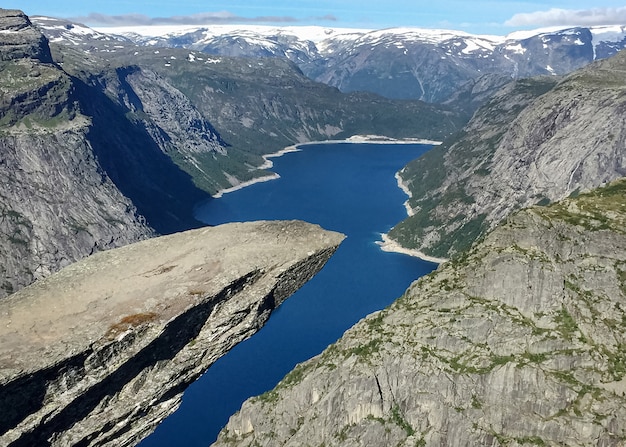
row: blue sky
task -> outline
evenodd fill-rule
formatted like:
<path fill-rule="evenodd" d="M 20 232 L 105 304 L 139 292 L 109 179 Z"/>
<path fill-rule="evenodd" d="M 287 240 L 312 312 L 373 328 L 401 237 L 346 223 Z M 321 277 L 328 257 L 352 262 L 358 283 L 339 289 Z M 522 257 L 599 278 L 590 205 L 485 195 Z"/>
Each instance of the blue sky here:
<path fill-rule="evenodd" d="M 64 0 L 60 1 L 40 0 L 4 0 L 2 7 L 21 9 L 30 15 L 42 15 L 76 19 L 90 26 L 179 23 L 193 24 L 228 23 L 248 23 L 278 25 L 316 25 L 340 27 L 381 28 L 400 26 L 453 29 L 482 34 L 504 34 L 521 29 L 530 29 L 553 26 L 616 24 L 626 25 L 626 2 L 605 0 L 529 1 L 488 0 L 477 1 L 457 0 L 431 0 L 427 1 L 395 0 L 273 0 L 269 1 L 247 0 L 213 1 L 189 0 L 110 0 L 106 1 Z"/>

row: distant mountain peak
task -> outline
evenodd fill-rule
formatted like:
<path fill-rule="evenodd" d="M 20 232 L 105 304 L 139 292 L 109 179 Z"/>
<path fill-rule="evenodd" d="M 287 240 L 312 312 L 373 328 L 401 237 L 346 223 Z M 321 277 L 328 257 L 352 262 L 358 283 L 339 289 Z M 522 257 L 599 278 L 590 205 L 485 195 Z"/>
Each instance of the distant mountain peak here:
<path fill-rule="evenodd" d="M 310 26 L 220 25 L 184 25 L 100 28 L 93 30 L 83 25 L 47 18 L 38 17 L 33 20 L 53 42 L 65 42 L 84 46 L 87 51 L 115 51 L 110 42 L 159 47 L 180 47 L 220 56 L 287 59 L 296 64 L 308 78 L 339 88 L 342 92 L 367 91 L 391 98 L 424 100 L 430 102 L 446 102 L 463 84 L 486 74 L 496 74 L 519 78 L 540 75 L 564 75 L 595 60 L 610 57 L 626 46 L 626 26 L 607 26 L 551 28 L 515 32 L 505 36 L 471 34 L 463 31 L 406 27 L 379 29 L 357 29 Z M 110 47 L 101 48 L 107 40 Z"/>
<path fill-rule="evenodd" d="M 41 32 L 34 27 L 28 17 L 22 12 L 18 10 L 0 9 L 0 32 L 2 36 L 3 45 L 0 48 L 0 61 L 13 60 L 27 57 L 39 60 L 48 63 L 53 61 L 50 52 L 47 41 Z"/>

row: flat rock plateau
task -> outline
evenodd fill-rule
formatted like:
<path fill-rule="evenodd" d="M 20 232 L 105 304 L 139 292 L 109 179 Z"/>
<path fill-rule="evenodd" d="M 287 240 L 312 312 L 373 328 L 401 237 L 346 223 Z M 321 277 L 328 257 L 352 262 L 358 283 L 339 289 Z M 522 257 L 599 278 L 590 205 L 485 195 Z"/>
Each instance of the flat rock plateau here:
<path fill-rule="evenodd" d="M 261 221 L 198 229 L 148 240 L 93 255 L 0 301 L 3 324 L 0 328 L 0 403 L 3 413 L 0 423 L 0 445 L 22 446 L 67 445 L 133 445 L 152 431 L 157 424 L 178 407 L 183 390 L 214 362 L 236 344 L 256 332 L 267 320 L 272 310 L 321 269 L 343 239 L 343 235 L 323 230 L 318 226 L 296 221 Z"/>

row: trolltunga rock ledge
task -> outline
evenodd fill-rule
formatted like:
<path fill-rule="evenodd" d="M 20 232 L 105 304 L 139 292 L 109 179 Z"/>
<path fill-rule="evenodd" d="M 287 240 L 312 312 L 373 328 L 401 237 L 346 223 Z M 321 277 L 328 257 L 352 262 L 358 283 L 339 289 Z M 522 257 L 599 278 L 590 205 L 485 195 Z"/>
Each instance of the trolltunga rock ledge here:
<path fill-rule="evenodd" d="M 3 410 L 0 426 L 0 445 L 134 445 L 153 430 L 158 423 L 177 408 L 184 389 L 229 349 L 254 333 L 266 322 L 272 310 L 320 270 L 342 241 L 344 235 L 323 230 L 318 226 L 296 221 L 265 221 L 222 225 L 152 239 L 94 255 L 16 293 L 0 303 L 0 406 Z"/>

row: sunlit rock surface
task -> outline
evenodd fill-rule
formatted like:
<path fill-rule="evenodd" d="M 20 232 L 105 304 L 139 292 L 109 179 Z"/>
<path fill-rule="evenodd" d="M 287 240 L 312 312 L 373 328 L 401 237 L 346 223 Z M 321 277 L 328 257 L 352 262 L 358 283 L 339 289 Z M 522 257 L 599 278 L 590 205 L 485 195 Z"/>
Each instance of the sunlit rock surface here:
<path fill-rule="evenodd" d="M 152 239 L 93 255 L 0 301 L 0 409 L 0 445 L 25 446 L 66 445 L 133 445 L 152 431 L 158 423 L 178 407 L 183 390 L 214 362 L 236 344 L 256 332 L 265 322 L 272 311 L 322 267 L 343 239 L 343 235 L 323 230 L 318 226 L 296 221 L 265 221 L 252 223 L 238 223 L 200 229 Z"/>

